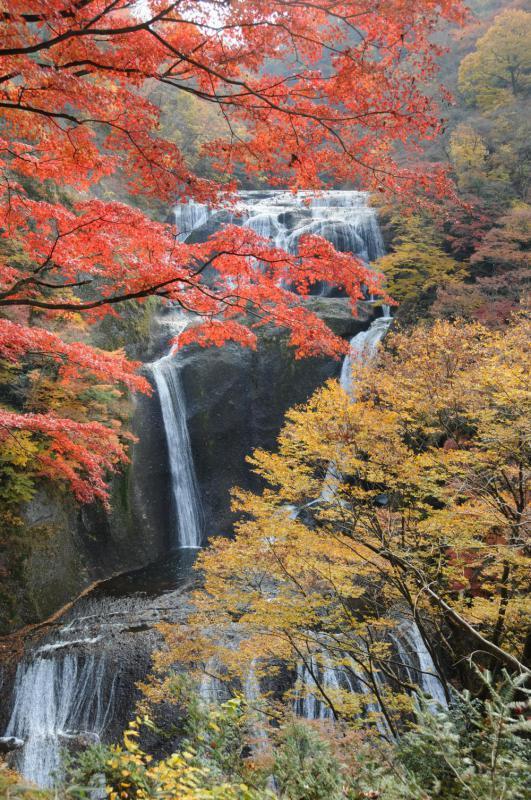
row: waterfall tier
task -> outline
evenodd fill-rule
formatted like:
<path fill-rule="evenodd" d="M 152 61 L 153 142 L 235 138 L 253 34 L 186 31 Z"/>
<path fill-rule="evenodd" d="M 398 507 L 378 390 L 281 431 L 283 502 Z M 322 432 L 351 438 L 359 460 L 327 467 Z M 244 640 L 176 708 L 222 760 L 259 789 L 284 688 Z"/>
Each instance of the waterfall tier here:
<path fill-rule="evenodd" d="M 174 531 L 173 545 L 182 548 L 198 548 L 202 545 L 204 524 L 201 499 L 197 482 L 187 422 L 187 412 L 180 371 L 179 355 L 172 350 L 169 354 L 151 365 L 151 371 L 157 390 L 161 408 L 167 444 L 170 469 L 173 505 Z"/>
<path fill-rule="evenodd" d="M 365 696 L 374 694 L 367 677 L 358 663 L 345 652 L 341 667 L 334 664 L 324 648 L 321 652 L 310 656 L 307 662 L 298 664 L 294 709 L 295 713 L 304 718 L 312 720 L 333 718 L 334 712 L 328 700 L 339 692 L 354 693 Z M 412 620 L 404 618 L 397 623 L 396 630 L 387 637 L 392 649 L 394 670 L 402 675 L 422 693 L 432 699 L 434 705 L 446 707 L 447 703 L 445 691 L 439 675 L 417 624 Z M 388 738 L 392 735 L 378 703 L 374 699 L 366 705 L 366 711 L 378 713 L 377 726 L 380 733 Z M 384 687 L 388 680 L 374 665 L 370 680 L 378 690 Z M 360 650 L 365 649 L 360 641 Z"/>
<path fill-rule="evenodd" d="M 40 787 L 52 786 L 55 778 L 60 777 L 61 753 L 68 743 L 74 740 L 81 746 L 98 741 L 106 726 L 113 709 L 114 683 L 109 687 L 104 679 L 105 669 L 104 659 L 93 656 L 83 657 L 71 652 L 58 657 L 47 657 L 44 653 L 19 664 L 14 687 L 16 702 L 5 736 L 14 736 L 24 741 L 24 747 L 15 754 L 15 766 L 25 777 Z"/>
<path fill-rule="evenodd" d="M 392 322 L 392 319 L 387 312 L 385 316 L 375 319 L 367 330 L 363 331 L 352 338 L 350 342 L 349 351 L 343 361 L 340 378 L 340 383 L 343 389 L 354 399 L 355 393 L 355 388 L 352 384 L 352 372 L 354 364 L 364 364 L 370 362 L 375 357 L 379 344 L 387 332 Z"/>
<path fill-rule="evenodd" d="M 369 196 L 367 192 L 330 190 L 317 194 L 309 192 L 293 193 L 279 190 L 241 191 L 235 204 L 231 209 L 214 210 L 193 201 L 174 206 L 174 218 L 180 240 L 185 241 L 192 233 L 208 223 L 214 228 L 228 222 L 248 227 L 290 253 L 296 253 L 299 238 L 306 234 L 319 235 L 331 242 L 338 251 L 356 253 L 367 262 L 372 262 L 384 254 L 384 247 L 375 209 L 369 205 Z"/>
<path fill-rule="evenodd" d="M 118 741 L 134 711 L 137 695 L 135 687 L 150 672 L 152 651 L 162 647 L 162 636 L 156 627 L 162 621 L 182 625 L 187 612 L 185 597 L 195 552 L 185 550 L 149 567 L 111 579 L 75 602 L 62 618 L 51 624 L 46 634 L 36 630 L 32 647 L 29 640 L 26 656 L 17 667 L 11 701 L 6 700 L 10 715 L 5 734 L 22 740 L 23 746 L 10 755 L 10 763 L 27 779 L 42 787 L 52 787 L 60 776 L 63 751 L 80 751 L 90 743 Z"/>
<path fill-rule="evenodd" d="M 369 204 L 369 194 L 357 191 L 328 191 L 318 194 L 307 192 L 292 193 L 284 191 L 266 190 L 241 192 L 235 205 L 230 209 L 214 210 L 193 201 L 175 206 L 174 215 L 179 238 L 183 241 L 207 224 L 210 231 L 229 222 L 236 223 L 252 229 L 275 245 L 296 254 L 299 238 L 306 234 L 320 235 L 330 241 L 338 250 L 357 254 L 368 263 L 384 253 L 383 243 L 375 210 Z M 170 354 L 150 366 L 160 401 L 168 449 L 175 523 L 174 544 L 182 548 L 200 547 L 203 539 L 203 517 L 186 418 L 186 407 L 180 374 L 179 358 Z M 343 366 L 343 372 L 350 370 L 355 348 L 360 352 L 375 348 L 387 328 L 386 317 L 371 326 L 369 331 L 359 334 L 351 343 L 351 352 Z"/>

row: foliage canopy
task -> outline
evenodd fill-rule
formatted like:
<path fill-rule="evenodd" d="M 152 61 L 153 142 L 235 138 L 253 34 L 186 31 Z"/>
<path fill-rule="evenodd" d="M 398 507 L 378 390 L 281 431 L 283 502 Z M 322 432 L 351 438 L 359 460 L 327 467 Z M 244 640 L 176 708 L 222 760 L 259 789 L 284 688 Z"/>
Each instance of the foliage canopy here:
<path fill-rule="evenodd" d="M 133 206 L 102 200 L 98 182 L 112 175 L 121 175 L 131 196 L 231 205 L 236 182 L 226 179 L 237 169 L 252 178 L 265 175 L 270 184 L 290 188 L 318 188 L 333 181 L 357 181 L 370 190 L 446 192 L 449 184 L 442 169 L 420 172 L 398 166 L 392 154 L 394 144 L 434 136 L 440 127 L 438 111 L 421 86 L 420 77 L 432 74 L 439 50 L 429 39 L 440 19 L 459 22 L 464 14 L 459 0 L 390 0 L 370 4 L 349 0 L 331 8 L 316 2 L 263 2 L 197 5 L 173 0 L 155 0 L 140 7 L 125 0 L 109 4 L 101 0 L 8 0 L 0 21 L 0 106 L 3 112 L 0 211 L 2 236 L 9 244 L 0 261 L 0 357 L 17 364 L 36 350 L 47 360 L 60 361 L 59 380 L 69 383 L 79 370 L 97 376 L 104 370 L 108 377 L 142 392 L 149 388 L 122 354 L 102 354 L 53 330 L 54 321 L 80 313 L 89 323 L 117 310 L 121 302 L 154 296 L 174 302 L 197 314 L 200 323 L 184 333 L 181 343 L 221 344 L 230 339 L 254 347 L 257 335 L 240 320 L 248 311 L 255 326 L 270 321 L 287 328 L 298 356 L 342 353 L 345 345 L 284 286 L 288 281 L 303 296 L 315 282 L 324 281 L 343 288 L 355 304 L 364 284 L 378 292 L 378 281 L 355 256 L 339 253 L 320 237 L 303 237 L 297 258 L 274 249 L 250 229 L 231 224 L 202 245 L 179 242 L 170 226 L 155 222 Z M 79 500 L 105 497 L 104 476 L 125 458 L 124 443 L 110 427 L 53 412 L 35 413 L 5 407 L 0 410 L 0 431 L 27 432 L 45 445 L 36 470 L 70 482 Z M 206 142 L 201 152 L 212 163 L 208 179 L 197 173 L 173 136 L 150 97 L 157 86 L 214 106 L 225 125 L 225 134 Z M 43 190 L 59 183 L 61 192 Z"/>
<path fill-rule="evenodd" d="M 391 336 L 386 350 L 374 365 L 354 366 L 355 401 L 336 382 L 328 382 L 306 405 L 289 411 L 276 454 L 257 450 L 250 461 L 267 486 L 261 494 L 235 490 L 233 507 L 242 514 L 234 540 L 217 539 L 200 558 L 205 587 L 197 592 L 189 629 L 164 627 L 169 649 L 157 656 L 162 671 L 176 660 L 210 671 L 216 663 L 219 674 L 244 677 L 251 664 L 267 673 L 286 663 L 293 669 L 302 663 L 315 677 L 315 664 L 353 672 L 366 688 L 360 696 L 317 683 L 319 692 L 336 716 L 354 720 L 363 708 L 367 719 L 375 719 L 374 704 L 377 700 L 392 728 L 408 704 L 407 693 L 412 688 L 397 669 L 387 633 L 413 615 L 435 660 L 434 624 L 455 662 L 471 648 L 481 662 L 526 671 L 521 662 L 530 646 L 527 625 L 529 569 L 528 541 L 529 441 L 529 323 L 522 317 L 505 331 L 492 331 L 480 325 L 442 322 Z"/>

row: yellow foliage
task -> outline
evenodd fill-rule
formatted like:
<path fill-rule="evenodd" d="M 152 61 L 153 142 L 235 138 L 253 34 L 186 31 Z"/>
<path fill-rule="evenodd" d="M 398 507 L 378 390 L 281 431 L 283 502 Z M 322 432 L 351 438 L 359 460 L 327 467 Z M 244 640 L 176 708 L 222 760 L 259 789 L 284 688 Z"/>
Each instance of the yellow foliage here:
<path fill-rule="evenodd" d="M 380 258 L 377 262 L 377 266 L 385 275 L 387 288 L 391 296 L 402 303 L 413 303 L 424 297 L 434 293 L 436 288 L 463 275 L 463 267 L 442 249 L 440 234 L 434 228 L 430 221 L 422 217 L 415 216 L 396 220 L 399 230 L 393 241 L 393 251 Z"/>
<path fill-rule="evenodd" d="M 154 762 L 151 756 L 145 753 L 135 741 L 139 737 L 138 725 L 131 723 L 124 734 L 124 746 L 111 746 L 111 756 L 105 763 L 106 794 L 110 800 L 200 800 L 252 800 L 256 797 L 255 793 L 244 784 L 227 783 L 216 779 L 210 773 L 207 766 L 197 766 L 195 753 L 188 751 L 174 753 L 160 761 Z"/>
<path fill-rule="evenodd" d="M 268 486 L 261 494 L 235 490 L 232 508 L 240 514 L 234 540 L 216 539 L 199 559 L 205 585 L 194 596 L 195 609 L 187 629 L 164 627 L 168 649 L 158 657 L 158 668 L 165 670 L 176 660 L 211 672 L 215 663 L 220 676 L 244 678 L 251 665 L 267 674 L 279 661 L 292 668 L 311 658 L 339 669 L 351 669 L 365 681 L 366 693 L 357 698 L 338 688 L 330 699 L 338 715 L 353 722 L 361 710 L 383 700 L 389 722 L 408 705 L 407 694 L 382 689 L 377 673 L 394 675 L 400 685 L 385 633 L 396 624 L 397 615 L 413 612 L 419 621 L 448 621 L 448 608 L 473 629 L 487 641 L 520 659 L 525 642 L 526 589 L 529 580 L 527 487 L 530 461 L 529 322 L 520 317 L 506 331 L 493 331 L 476 324 L 443 322 L 390 336 L 388 347 L 375 364 L 355 368 L 356 401 L 351 400 L 336 381 L 330 381 L 304 405 L 288 412 L 275 454 L 257 450 L 249 461 Z"/>
<path fill-rule="evenodd" d="M 507 9 L 496 17 L 493 24 L 477 42 L 476 50 L 464 58 L 459 68 L 459 87 L 461 91 L 470 102 L 484 109 L 492 109 L 516 99 L 522 101 L 527 97 L 531 88 L 531 14 L 521 9 Z"/>

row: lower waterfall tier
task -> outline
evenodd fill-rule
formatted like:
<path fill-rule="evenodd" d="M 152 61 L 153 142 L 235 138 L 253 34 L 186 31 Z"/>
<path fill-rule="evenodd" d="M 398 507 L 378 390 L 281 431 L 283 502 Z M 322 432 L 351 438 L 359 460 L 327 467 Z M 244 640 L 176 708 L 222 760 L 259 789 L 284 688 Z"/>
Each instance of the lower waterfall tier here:
<path fill-rule="evenodd" d="M 5 709 L 7 717 L 0 722 L 7 735 L 24 741 L 23 746 L 11 755 L 11 762 L 25 777 L 41 786 L 51 786 L 59 774 L 63 750 L 77 750 L 97 741 L 117 742 L 135 711 L 135 705 L 140 696 L 137 686 L 150 672 L 153 652 L 163 644 L 157 625 L 162 621 L 186 628 L 186 617 L 189 610 L 189 592 L 197 578 L 193 571 L 194 551 L 182 551 L 171 558 L 104 583 L 80 600 L 52 626 L 46 635 L 35 639 L 17 668 L 10 700 Z M 310 719 L 331 719 L 333 715 L 319 691 L 340 689 L 365 695 L 368 691 L 354 663 L 350 669 L 337 670 L 327 666 L 326 659 L 318 658 L 306 666 L 302 665 L 295 671 L 287 668 L 268 681 L 267 692 L 279 696 L 291 686 L 295 714 Z M 443 689 L 416 625 L 409 620 L 397 617 L 397 628 L 391 636 L 395 653 L 410 681 L 442 704 L 446 703 Z M 227 699 L 232 689 L 207 675 L 198 688 L 203 702 L 211 703 Z M 252 667 L 243 685 L 231 688 L 242 692 L 252 706 L 260 703 L 261 686 Z M 162 710 L 166 726 L 179 728 L 180 708 L 169 705 Z M 153 751 L 162 754 L 176 745 L 176 741 L 163 737 L 150 743 Z M 377 724 L 381 734 L 389 735 L 383 720 Z"/>

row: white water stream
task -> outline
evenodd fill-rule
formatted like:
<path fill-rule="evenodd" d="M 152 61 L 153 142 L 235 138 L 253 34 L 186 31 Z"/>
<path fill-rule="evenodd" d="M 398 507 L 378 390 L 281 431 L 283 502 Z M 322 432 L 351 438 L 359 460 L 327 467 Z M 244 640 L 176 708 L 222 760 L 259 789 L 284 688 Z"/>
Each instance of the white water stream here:
<path fill-rule="evenodd" d="M 333 244 L 338 251 L 355 253 L 368 262 L 374 261 L 385 252 L 375 209 L 369 206 L 369 193 L 351 190 L 338 191 L 334 190 L 324 191 L 317 195 L 310 192 L 293 192 L 279 190 L 241 191 L 235 205 L 229 210 L 214 210 L 193 201 L 175 206 L 174 217 L 179 238 L 183 240 L 210 221 L 215 225 L 217 216 L 223 214 L 223 218 L 233 223 L 245 226 L 291 253 L 296 253 L 298 240 L 302 235 L 311 234 L 322 236 Z"/>
<path fill-rule="evenodd" d="M 187 411 L 181 376 L 181 366 L 176 344 L 168 354 L 150 366 L 160 402 L 167 444 L 170 469 L 173 504 L 173 546 L 185 549 L 200 548 L 203 540 L 204 522 L 202 504 L 195 469 L 187 421 Z M 185 329 L 185 322 L 177 323 L 176 336 Z"/>
<path fill-rule="evenodd" d="M 41 787 L 52 786 L 55 778 L 60 776 L 62 750 L 74 741 L 81 746 L 98 741 L 105 729 L 113 710 L 114 683 L 108 684 L 104 659 L 93 656 L 83 656 L 73 652 L 60 657 L 46 657 L 38 652 L 30 662 L 25 661 L 18 665 L 14 688 L 15 704 L 6 732 L 6 736 L 14 736 L 25 741 L 24 747 L 15 754 L 15 765 L 24 777 Z"/>

